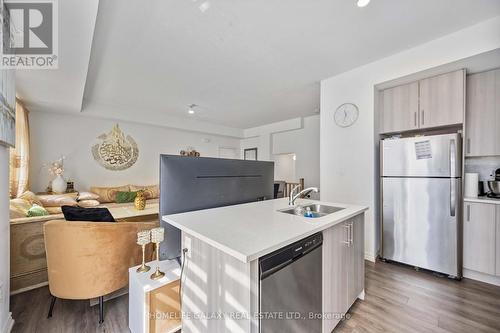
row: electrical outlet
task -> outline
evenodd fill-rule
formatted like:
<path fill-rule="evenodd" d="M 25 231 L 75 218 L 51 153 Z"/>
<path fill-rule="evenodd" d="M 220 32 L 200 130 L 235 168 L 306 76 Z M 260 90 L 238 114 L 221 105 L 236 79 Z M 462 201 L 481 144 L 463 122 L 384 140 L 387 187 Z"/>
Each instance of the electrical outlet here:
<path fill-rule="evenodd" d="M 188 249 L 187 250 L 186 256 L 189 258 L 191 258 L 191 238 L 189 237 L 185 237 L 184 244 L 184 248 Z"/>

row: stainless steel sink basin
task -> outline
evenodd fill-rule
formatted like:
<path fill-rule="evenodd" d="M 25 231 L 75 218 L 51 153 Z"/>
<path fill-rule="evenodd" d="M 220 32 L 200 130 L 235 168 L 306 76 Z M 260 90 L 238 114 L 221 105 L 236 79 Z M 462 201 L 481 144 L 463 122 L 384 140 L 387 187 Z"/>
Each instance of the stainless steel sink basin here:
<path fill-rule="evenodd" d="M 316 218 L 325 216 L 334 213 L 345 208 L 324 205 L 318 204 L 308 204 L 306 205 L 302 205 L 291 208 L 280 210 L 280 212 L 300 216 L 311 218 Z"/>

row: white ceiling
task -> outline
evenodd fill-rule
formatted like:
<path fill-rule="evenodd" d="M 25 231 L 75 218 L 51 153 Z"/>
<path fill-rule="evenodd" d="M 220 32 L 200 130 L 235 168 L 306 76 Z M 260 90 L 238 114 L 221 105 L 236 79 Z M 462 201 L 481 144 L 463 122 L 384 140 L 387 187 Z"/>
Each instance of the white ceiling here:
<path fill-rule="evenodd" d="M 91 51 L 92 42 L 98 9 L 99 0 L 65 0 L 58 1 L 59 23 L 59 70 L 17 70 L 16 75 L 16 95 L 23 100 L 29 109 L 33 111 L 79 112 L 81 108 Z"/>
<path fill-rule="evenodd" d="M 106 0 L 100 2 L 83 102 L 83 112 L 89 115 L 152 123 L 169 126 L 211 123 L 214 131 L 232 128 L 246 128 L 314 113 L 319 110 L 319 81 L 323 79 L 461 29 L 500 14 L 500 0 L 374 0 L 365 8 L 357 8 L 355 0 L 183 0 L 158 0 L 138 1 Z M 65 40 L 64 35 L 77 28 L 61 26 L 61 57 L 59 74 L 46 71 L 21 74 L 18 86 L 22 98 L 28 100 L 34 109 L 73 112 L 79 109 L 81 86 L 86 81 L 83 75 L 85 39 Z M 92 21 L 90 12 L 78 10 L 88 1 L 69 1 L 61 1 L 60 16 Z M 200 105 L 194 117 L 187 114 L 187 106 L 192 103 Z"/>

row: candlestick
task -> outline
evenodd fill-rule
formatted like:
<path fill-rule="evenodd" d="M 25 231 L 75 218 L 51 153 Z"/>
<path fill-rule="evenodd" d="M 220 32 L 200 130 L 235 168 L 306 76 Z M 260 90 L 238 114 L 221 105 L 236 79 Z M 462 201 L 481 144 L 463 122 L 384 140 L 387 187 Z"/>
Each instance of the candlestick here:
<path fill-rule="evenodd" d="M 142 262 L 141 266 L 137 268 L 136 272 L 145 272 L 149 271 L 151 267 L 145 264 L 145 246 L 149 243 L 150 243 L 151 236 L 151 232 L 149 230 L 145 230 L 137 233 L 137 244 L 141 246 L 142 248 Z"/>
<path fill-rule="evenodd" d="M 164 229 L 160 227 L 159 228 L 155 228 L 151 230 L 151 239 L 154 244 L 155 242 L 156 251 L 157 265 L 155 273 L 151 274 L 151 279 L 156 280 L 161 278 L 166 275 L 165 274 L 165 273 L 160 271 L 159 266 L 159 243 L 161 243 L 164 239 Z"/>

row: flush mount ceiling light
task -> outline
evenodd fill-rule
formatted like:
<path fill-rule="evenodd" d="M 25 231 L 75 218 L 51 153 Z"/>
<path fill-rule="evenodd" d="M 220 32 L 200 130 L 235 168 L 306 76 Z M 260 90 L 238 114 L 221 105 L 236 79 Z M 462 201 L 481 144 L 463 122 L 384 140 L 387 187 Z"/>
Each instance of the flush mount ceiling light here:
<path fill-rule="evenodd" d="M 195 112 L 194 108 L 198 105 L 194 104 L 191 104 L 190 106 L 189 104 L 188 113 L 190 114 L 194 114 Z"/>
<path fill-rule="evenodd" d="M 357 6 L 361 8 L 367 6 L 370 2 L 370 0 L 357 0 Z"/>

